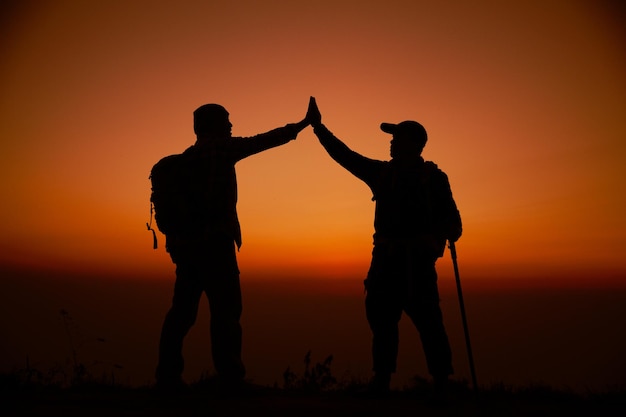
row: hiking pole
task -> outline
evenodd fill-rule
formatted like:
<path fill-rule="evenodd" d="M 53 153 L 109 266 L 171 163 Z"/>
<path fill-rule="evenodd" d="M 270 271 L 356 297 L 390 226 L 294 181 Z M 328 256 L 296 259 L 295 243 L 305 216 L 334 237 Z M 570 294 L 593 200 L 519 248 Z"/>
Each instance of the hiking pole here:
<path fill-rule="evenodd" d="M 449 241 L 449 247 L 451 254 L 454 270 L 456 282 L 461 314 L 465 338 L 471 377 L 474 390 L 478 389 L 473 357 L 470 340 L 469 332 L 466 315 L 460 279 L 458 267 L 456 250 L 454 242 Z"/>

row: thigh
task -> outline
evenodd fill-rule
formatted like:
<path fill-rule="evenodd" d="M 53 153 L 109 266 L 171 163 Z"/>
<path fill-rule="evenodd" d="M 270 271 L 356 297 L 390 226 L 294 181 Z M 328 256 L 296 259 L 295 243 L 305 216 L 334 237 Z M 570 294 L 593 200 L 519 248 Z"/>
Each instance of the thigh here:
<path fill-rule="evenodd" d="M 172 303 L 174 308 L 197 309 L 203 290 L 204 290 L 201 276 L 202 270 L 192 263 L 178 263 L 176 269 L 176 281 L 174 287 L 174 293 Z"/>
<path fill-rule="evenodd" d="M 402 312 L 403 300 L 405 292 L 405 278 L 399 265 L 396 254 L 387 247 L 383 246 L 374 248 L 371 264 L 365 284 L 366 286 L 366 297 L 365 302 L 367 319 L 372 324 L 378 322 L 396 322 L 400 320 Z"/>
<path fill-rule="evenodd" d="M 218 316 L 240 317 L 242 309 L 242 299 L 239 275 L 239 271 L 237 263 L 234 242 L 230 241 L 219 244 L 210 245 L 210 255 L 206 258 L 204 286 L 209 302 L 212 316 L 220 315 Z"/>
<path fill-rule="evenodd" d="M 440 301 L 435 266 L 433 261 L 427 259 L 420 262 L 416 262 L 413 272 L 411 275 L 409 288 L 405 300 L 404 309 L 409 317 L 417 324 L 421 324 L 434 320 L 440 320 L 441 314 L 439 303 Z"/>
<path fill-rule="evenodd" d="M 368 294 L 372 292 L 376 293 L 376 297 L 396 297 L 404 292 L 404 288 L 406 281 L 406 265 L 405 258 L 399 254 L 397 250 L 387 245 L 376 245 L 373 250 L 370 266 L 365 283 L 366 290 Z"/>
<path fill-rule="evenodd" d="M 239 276 L 237 275 L 223 276 L 210 282 L 206 288 L 206 292 L 209 302 L 212 319 L 219 318 L 239 319 L 242 312 L 242 299 Z"/>

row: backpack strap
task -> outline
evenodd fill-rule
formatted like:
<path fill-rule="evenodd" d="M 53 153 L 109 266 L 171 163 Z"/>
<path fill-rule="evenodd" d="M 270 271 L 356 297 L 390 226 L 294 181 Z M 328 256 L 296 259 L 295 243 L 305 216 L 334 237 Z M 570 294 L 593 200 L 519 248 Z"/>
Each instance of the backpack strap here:
<path fill-rule="evenodd" d="M 153 249 L 157 250 L 158 246 L 158 242 L 157 237 L 155 230 L 152 228 L 152 224 L 154 216 L 154 205 L 152 201 L 150 203 L 150 219 L 148 223 L 146 223 L 147 229 L 147 230 L 152 232 L 153 238 Z"/>

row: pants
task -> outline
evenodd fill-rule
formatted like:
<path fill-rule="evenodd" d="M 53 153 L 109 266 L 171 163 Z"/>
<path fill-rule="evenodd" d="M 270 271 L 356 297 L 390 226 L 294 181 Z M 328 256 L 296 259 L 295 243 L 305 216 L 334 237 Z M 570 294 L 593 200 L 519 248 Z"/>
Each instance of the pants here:
<path fill-rule="evenodd" d="M 176 266 L 176 279 L 172 304 L 163 322 L 159 348 L 159 360 L 156 372 L 157 382 L 169 382 L 181 380 L 184 367 L 184 360 L 182 354 L 183 340 L 195 322 L 201 297 L 203 293 L 207 296 L 210 308 L 210 330 L 213 362 L 217 373 L 222 379 L 239 380 L 245 376 L 245 369 L 241 359 L 242 341 L 242 332 L 240 321 L 242 310 L 242 298 L 235 249 L 232 240 L 217 241 L 191 245 L 170 245 L 168 249 Z"/>
<path fill-rule="evenodd" d="M 375 246 L 366 283 L 367 293 L 365 303 L 367 319 L 373 335 L 372 350 L 374 372 L 378 374 L 390 374 L 396 371 L 399 337 L 398 325 L 403 311 L 407 314 L 419 332 L 425 355 L 429 372 L 435 378 L 445 378 L 453 373 L 451 358 L 451 351 L 440 308 L 435 265 L 436 256 L 424 254 L 408 245 L 397 245 L 385 244 Z"/>

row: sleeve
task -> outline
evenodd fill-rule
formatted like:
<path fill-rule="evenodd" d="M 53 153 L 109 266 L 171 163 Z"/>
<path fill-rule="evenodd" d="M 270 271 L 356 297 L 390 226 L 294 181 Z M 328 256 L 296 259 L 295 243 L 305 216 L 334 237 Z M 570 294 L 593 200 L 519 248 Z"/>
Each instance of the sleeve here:
<path fill-rule="evenodd" d="M 256 135 L 252 137 L 234 137 L 226 140 L 224 144 L 228 151 L 231 155 L 234 162 L 236 162 L 247 157 L 274 147 L 283 145 L 296 138 L 299 131 L 295 124 L 290 124 L 277 128 L 267 132 Z"/>

